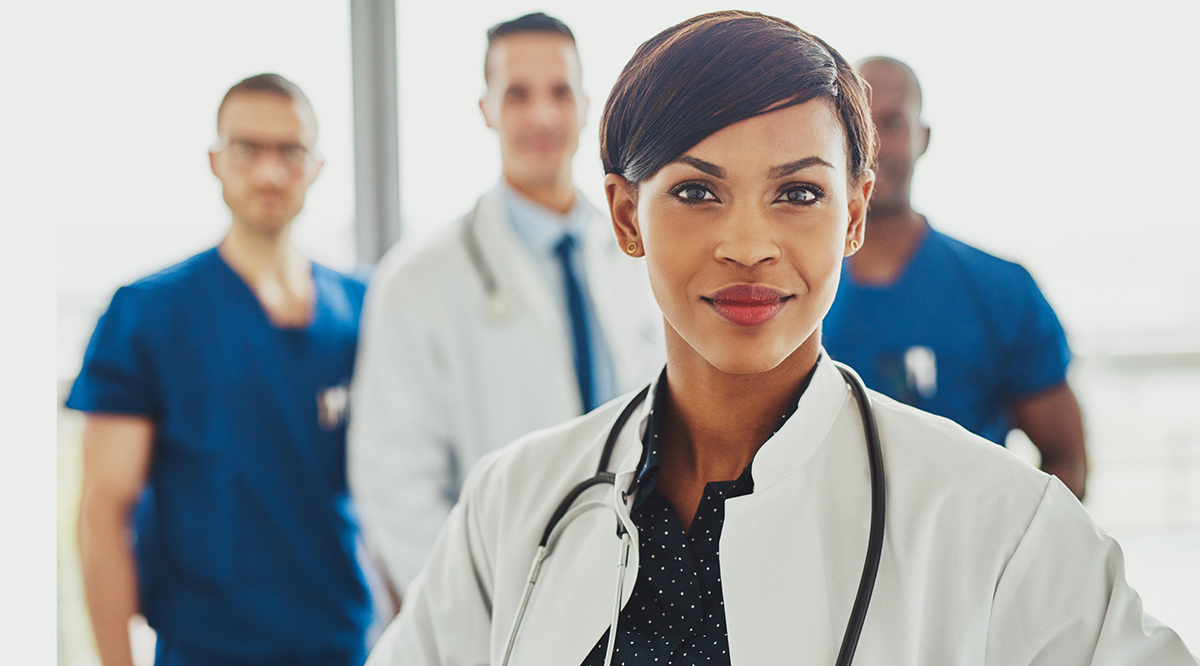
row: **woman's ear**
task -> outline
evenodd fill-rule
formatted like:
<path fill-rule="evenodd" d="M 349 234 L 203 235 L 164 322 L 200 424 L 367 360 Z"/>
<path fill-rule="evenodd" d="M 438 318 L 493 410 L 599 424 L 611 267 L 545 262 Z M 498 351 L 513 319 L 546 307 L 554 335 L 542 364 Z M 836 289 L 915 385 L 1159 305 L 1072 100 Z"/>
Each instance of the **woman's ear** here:
<path fill-rule="evenodd" d="M 607 174 L 604 182 L 605 190 L 616 239 L 621 248 L 630 256 L 641 257 L 645 254 L 637 216 L 637 189 L 623 177 L 616 174 Z"/>
<path fill-rule="evenodd" d="M 857 252 L 865 241 L 865 220 L 871 195 L 873 191 L 875 176 L 873 170 L 868 170 L 850 190 L 848 206 L 849 219 L 844 256 L 849 256 Z"/>

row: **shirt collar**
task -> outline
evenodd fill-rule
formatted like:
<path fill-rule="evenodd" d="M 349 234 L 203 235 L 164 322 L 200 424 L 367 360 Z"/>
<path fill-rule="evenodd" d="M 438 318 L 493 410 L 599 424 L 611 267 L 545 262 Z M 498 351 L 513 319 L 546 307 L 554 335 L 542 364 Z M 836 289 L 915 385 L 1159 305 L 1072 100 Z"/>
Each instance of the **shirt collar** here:
<path fill-rule="evenodd" d="M 555 247 L 565 234 L 573 235 L 577 243 L 582 242 L 588 214 L 581 195 L 577 191 L 573 207 L 566 215 L 561 215 L 522 195 L 502 179 L 498 189 L 504 202 L 511 223 L 517 234 L 527 246 L 537 254 L 552 255 Z"/>
<path fill-rule="evenodd" d="M 661 433 L 666 396 L 667 376 L 665 366 L 654 388 L 651 407 L 647 419 L 647 424 L 643 437 L 643 453 L 627 494 L 639 491 L 633 506 L 637 508 L 645 502 L 656 487 L 658 474 L 661 468 Z M 787 405 L 772 433 L 773 437 L 797 410 L 801 397 L 811 382 L 820 361 L 819 356 L 817 362 L 804 379 L 792 399 Z M 753 459 L 744 470 L 743 475 L 750 476 Z"/>

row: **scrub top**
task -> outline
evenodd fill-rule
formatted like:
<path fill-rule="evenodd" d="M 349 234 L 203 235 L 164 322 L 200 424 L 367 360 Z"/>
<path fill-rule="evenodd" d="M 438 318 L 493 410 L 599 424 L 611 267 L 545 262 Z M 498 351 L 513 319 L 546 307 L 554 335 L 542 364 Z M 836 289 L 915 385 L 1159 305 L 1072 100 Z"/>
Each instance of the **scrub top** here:
<path fill-rule="evenodd" d="M 1017 264 L 1000 259 L 930 228 L 905 269 L 891 285 L 858 284 L 844 262 L 837 296 L 823 323 L 823 342 L 830 356 L 853 367 L 871 388 L 907 404 L 950 419 L 986 439 L 1002 444 L 1012 426 L 1009 414 L 1014 401 L 1065 382 L 1070 353 L 1063 327 L 1027 270 Z"/>
<path fill-rule="evenodd" d="M 154 458 L 133 520 L 142 612 L 165 644 L 196 649 L 226 659 L 330 653 L 348 655 L 331 663 L 362 663 L 372 608 L 357 556 L 357 524 L 347 491 L 345 449 L 347 389 L 353 367 L 365 282 L 314 263 L 312 270 L 316 293 L 311 323 L 302 329 L 273 326 L 252 291 L 213 248 L 117 291 L 95 329 L 66 406 L 80 411 L 144 416 L 155 422 Z"/>

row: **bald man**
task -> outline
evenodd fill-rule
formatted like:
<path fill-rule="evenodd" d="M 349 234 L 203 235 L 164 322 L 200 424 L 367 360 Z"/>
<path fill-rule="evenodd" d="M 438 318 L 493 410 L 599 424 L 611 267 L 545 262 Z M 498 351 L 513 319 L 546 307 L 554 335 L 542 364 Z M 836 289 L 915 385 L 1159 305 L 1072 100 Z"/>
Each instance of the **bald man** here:
<path fill-rule="evenodd" d="M 874 57 L 860 62 L 858 70 L 871 86 L 871 112 L 879 134 L 879 154 L 876 183 L 867 218 L 866 241 L 860 251 L 845 261 L 838 296 L 824 323 L 824 343 L 831 356 L 856 368 L 870 387 L 903 402 L 952 419 L 973 432 L 1002 445 L 1012 428 L 1023 430 L 1040 452 L 1042 470 L 1057 476 L 1082 499 L 1086 480 L 1086 458 L 1080 409 L 1066 377 L 1070 354 L 1063 328 L 1027 270 L 939 233 L 910 203 L 911 183 L 916 162 L 929 146 L 930 128 L 921 119 L 922 97 L 919 82 L 910 67 L 892 58 Z"/>

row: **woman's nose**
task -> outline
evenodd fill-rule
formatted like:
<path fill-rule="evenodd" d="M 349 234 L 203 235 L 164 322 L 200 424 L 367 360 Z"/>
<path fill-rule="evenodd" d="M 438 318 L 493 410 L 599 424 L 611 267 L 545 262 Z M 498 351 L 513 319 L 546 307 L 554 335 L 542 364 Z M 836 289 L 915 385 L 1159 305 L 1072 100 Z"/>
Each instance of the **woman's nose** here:
<path fill-rule="evenodd" d="M 749 267 L 778 259 L 783 252 L 775 238 L 773 229 L 765 212 L 755 205 L 731 210 L 727 220 L 721 226 L 721 237 L 716 245 L 716 257 L 719 261 L 730 262 Z"/>

